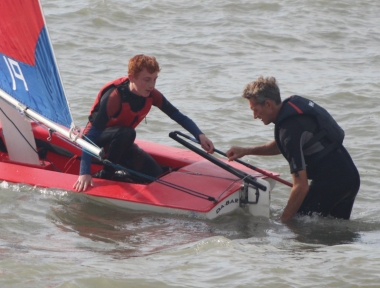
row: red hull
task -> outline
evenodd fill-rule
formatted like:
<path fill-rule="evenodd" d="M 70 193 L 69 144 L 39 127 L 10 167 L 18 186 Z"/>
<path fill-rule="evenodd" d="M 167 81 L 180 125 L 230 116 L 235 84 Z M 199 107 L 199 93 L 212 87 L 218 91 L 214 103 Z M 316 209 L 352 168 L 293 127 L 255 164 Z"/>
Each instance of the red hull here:
<path fill-rule="evenodd" d="M 85 194 L 102 198 L 124 201 L 131 203 L 197 212 L 202 213 L 207 213 L 224 200 L 240 189 L 242 181 L 235 176 L 204 159 L 200 156 L 193 152 L 173 147 L 137 140 L 136 143 L 162 165 L 179 169 L 164 176 L 159 179 L 208 195 L 217 199 L 217 203 L 193 196 L 158 182 L 147 184 L 140 184 L 120 182 L 93 178 L 94 184 Z M 46 166 L 33 166 L 9 161 L 7 152 L 0 152 L 0 179 L 15 183 L 23 183 L 35 186 L 60 189 L 75 192 L 73 185 L 78 176 L 80 160 L 75 158 L 81 155 L 81 151 L 54 135 L 50 143 L 71 152 L 75 157 L 68 157 L 49 151 L 46 156 L 54 165 L 45 161 Z M 33 130 L 36 139 L 45 141 L 48 137 L 47 131 L 40 127 L 34 126 Z M 266 177 L 252 170 L 248 171 L 244 166 L 234 163 L 234 166 L 249 173 L 255 177 L 264 178 Z M 92 164 L 92 173 L 101 170 L 101 166 Z M 56 168 L 60 170 L 65 172 L 57 172 Z"/>

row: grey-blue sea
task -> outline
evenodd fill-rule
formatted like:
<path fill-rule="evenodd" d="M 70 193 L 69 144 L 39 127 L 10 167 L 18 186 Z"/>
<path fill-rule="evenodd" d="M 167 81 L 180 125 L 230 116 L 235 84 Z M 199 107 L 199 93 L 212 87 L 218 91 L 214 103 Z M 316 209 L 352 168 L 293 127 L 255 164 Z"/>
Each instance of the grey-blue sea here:
<path fill-rule="evenodd" d="M 2 182 L 0 188 L 0 287 L 380 287 L 380 207 L 379 203 L 380 119 L 380 2 L 371 0 L 303 0 L 262 1 L 232 0 L 206 1 L 162 0 L 158 1 L 96 0 L 71 1 L 61 0 L 42 0 L 42 5 L 61 76 L 76 125 L 85 126 L 89 109 L 100 87 L 108 81 L 126 74 L 128 61 L 133 55 L 143 53 L 156 56 L 162 68 L 156 87 L 179 109 L 194 120 L 219 149 L 225 151 L 232 145 L 252 146 L 262 144 L 273 139 L 273 125 L 266 126 L 253 118 L 247 102 L 241 96 L 244 85 L 260 76 L 274 76 L 278 80 L 283 98 L 295 94 L 310 98 L 327 109 L 346 131 L 345 145 L 361 173 L 361 187 L 349 221 L 316 217 L 299 217 L 284 225 L 279 219 L 289 195 L 289 188 L 278 182 L 272 194 L 271 215 L 270 220 L 256 219 L 240 212 L 211 221 L 166 214 L 124 211 L 91 203 L 86 197 L 67 192 Z M 154 107 L 145 121 L 137 128 L 138 138 L 180 147 L 168 137 L 168 132 L 182 128 Z M 281 173 L 281 177 L 290 181 L 289 168 L 283 157 L 251 157 L 243 158 L 253 165 Z"/>

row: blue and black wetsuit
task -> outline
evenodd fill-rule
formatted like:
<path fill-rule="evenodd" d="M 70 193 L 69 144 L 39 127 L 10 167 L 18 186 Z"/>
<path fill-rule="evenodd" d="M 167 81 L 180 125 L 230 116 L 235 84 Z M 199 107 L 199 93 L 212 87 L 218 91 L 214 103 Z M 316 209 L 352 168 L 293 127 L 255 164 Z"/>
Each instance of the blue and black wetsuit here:
<path fill-rule="evenodd" d="M 128 125 L 120 125 L 120 120 L 116 126 L 110 125 L 116 119 L 123 117 L 122 113 L 128 113 L 135 114 L 144 109 L 148 110 L 144 113 L 148 113 L 150 107 L 146 108 L 146 101 L 150 101 L 151 105 L 158 107 L 163 112 L 183 127 L 198 139 L 202 132 L 192 120 L 183 114 L 166 99 L 161 93 L 156 90 L 147 98 L 135 94 L 129 90 L 129 80 L 126 80 L 120 85 L 108 87 L 101 96 L 98 102 L 94 106 L 84 133 L 88 138 L 99 146 L 106 148 L 107 159 L 112 162 L 142 173 L 151 176 L 156 177 L 163 172 L 160 166 L 155 162 L 151 156 L 140 148 L 134 143 L 136 136 L 135 128 L 139 122 Z M 80 175 L 86 174 L 90 174 L 91 155 L 83 153 L 81 164 Z M 103 170 L 106 172 L 106 178 L 112 178 L 114 170 L 106 165 Z"/>

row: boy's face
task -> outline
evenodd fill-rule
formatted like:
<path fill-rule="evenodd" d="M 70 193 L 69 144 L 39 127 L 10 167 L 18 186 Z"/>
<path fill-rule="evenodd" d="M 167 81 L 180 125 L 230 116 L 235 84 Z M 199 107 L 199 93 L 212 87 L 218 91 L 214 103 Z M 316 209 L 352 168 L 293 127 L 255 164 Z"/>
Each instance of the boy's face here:
<path fill-rule="evenodd" d="M 155 87 L 156 81 L 158 77 L 158 72 L 150 73 L 145 69 L 143 69 L 137 76 L 129 75 L 129 79 L 131 84 L 130 87 L 131 92 L 143 97 L 148 97 Z"/>

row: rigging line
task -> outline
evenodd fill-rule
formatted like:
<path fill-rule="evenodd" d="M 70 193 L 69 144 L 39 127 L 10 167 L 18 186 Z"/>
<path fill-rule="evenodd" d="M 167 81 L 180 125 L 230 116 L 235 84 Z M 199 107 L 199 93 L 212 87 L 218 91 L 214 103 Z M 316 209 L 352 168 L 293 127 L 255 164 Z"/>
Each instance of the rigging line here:
<path fill-rule="evenodd" d="M 80 149 L 78 150 L 84 151 L 88 154 L 95 158 L 98 158 L 96 159 L 101 160 L 101 158 L 97 155 L 86 149 L 75 142 L 73 142 L 69 140 L 65 137 L 57 133 L 56 136 L 57 137 L 74 147 Z M 96 144 L 92 142 L 89 138 L 85 137 L 84 137 L 86 141 L 95 146 L 98 148 L 99 148 Z"/>
<path fill-rule="evenodd" d="M 239 178 L 230 178 L 219 176 L 208 174 L 199 173 L 195 172 L 180 172 L 176 171 L 179 173 L 193 175 L 197 175 L 206 176 L 212 178 L 222 179 L 234 181 L 237 180 L 242 180 Z"/>
<path fill-rule="evenodd" d="M 179 173 L 191 175 L 200 175 L 213 178 L 228 180 L 233 181 L 233 182 L 229 184 L 229 186 L 215 199 L 219 200 L 222 196 L 231 186 L 237 182 L 241 181 L 243 179 L 237 178 L 229 178 L 218 176 L 208 174 L 204 174 L 192 172 L 176 172 Z"/>
<path fill-rule="evenodd" d="M 156 182 L 162 185 L 175 189 L 193 196 L 203 199 L 211 201 L 216 202 L 216 199 L 213 197 L 208 195 L 179 185 L 157 178 L 148 176 L 144 174 L 136 173 L 135 174 L 147 179 L 151 180 L 152 182 Z"/>
<path fill-rule="evenodd" d="M 217 197 L 217 201 L 218 200 L 221 198 L 223 194 L 227 192 L 230 187 L 237 182 L 241 180 L 242 179 L 235 179 L 237 180 L 229 184 L 227 188 Z"/>
<path fill-rule="evenodd" d="M 85 135 L 83 133 L 82 138 L 84 139 L 91 144 L 99 148 L 101 147 L 98 147 L 96 143 L 95 143 L 89 138 Z"/>
<path fill-rule="evenodd" d="M 85 135 L 82 135 L 82 139 L 86 140 L 88 142 L 94 146 L 98 148 L 100 148 L 100 147 Z M 102 160 L 102 158 L 98 156 L 100 155 L 94 155 L 96 154 L 92 153 L 86 149 L 81 147 L 82 151 L 84 151 L 88 154 L 100 160 Z"/>
<path fill-rule="evenodd" d="M 3 110 L 0 106 L 0 109 L 1 111 L 8 120 L 16 129 L 25 141 L 36 154 L 39 155 L 38 152 L 33 146 L 26 138 L 23 134 L 18 128 L 14 122 L 8 116 Z M 53 163 L 53 162 L 46 157 L 45 156 L 46 161 L 47 161 L 53 166 L 56 171 L 61 172 Z"/>
<path fill-rule="evenodd" d="M 69 140 L 64 136 L 60 135 L 62 134 L 56 133 L 58 134 L 54 134 L 63 141 L 72 146 L 82 151 L 84 151 L 88 154 L 100 160 L 101 158 L 97 155 L 86 149 L 75 142 L 73 142 Z M 98 146 L 91 142 L 90 143 L 92 144 L 98 148 L 99 148 Z M 87 141 L 88 138 L 86 137 L 86 141 L 88 142 L 90 141 Z"/>
<path fill-rule="evenodd" d="M 101 160 L 101 158 L 97 155 L 86 149 L 78 144 L 78 143 L 70 141 L 68 138 L 58 133 L 56 133 L 55 136 L 73 147 L 85 152 L 93 157 L 98 159 Z M 40 122 L 34 118 L 28 115 L 25 115 L 43 129 L 49 130 L 49 127 Z M 86 141 L 99 148 L 99 147 L 88 138 L 84 135 L 83 136 Z"/>
<path fill-rule="evenodd" d="M 217 202 L 215 198 L 206 194 L 187 188 L 167 181 L 138 172 L 124 167 L 118 164 L 113 163 L 108 160 L 104 160 L 103 163 L 112 167 L 117 170 L 122 170 L 132 174 L 134 174 L 144 179 L 164 185 L 168 187 L 172 188 L 199 198 L 207 200 L 212 201 L 215 203 Z"/>
<path fill-rule="evenodd" d="M 213 197 L 203 193 L 187 188 L 170 182 L 156 178 L 156 182 L 166 186 L 169 187 L 173 188 L 180 191 L 196 197 L 207 200 L 212 201 L 217 204 L 217 200 Z"/>

